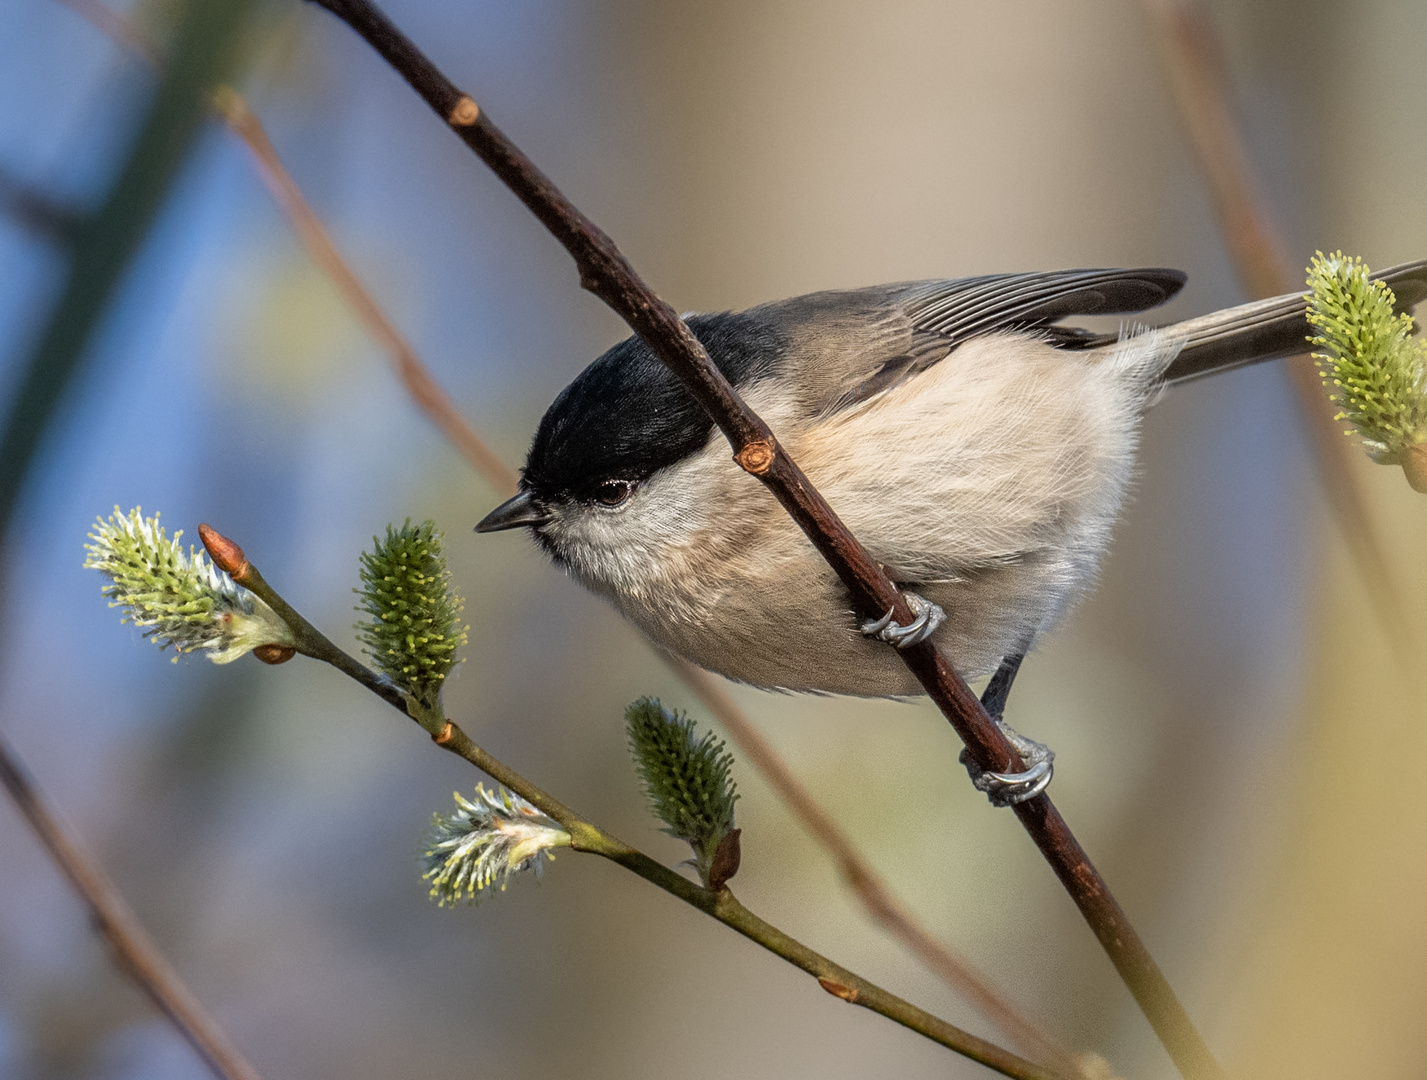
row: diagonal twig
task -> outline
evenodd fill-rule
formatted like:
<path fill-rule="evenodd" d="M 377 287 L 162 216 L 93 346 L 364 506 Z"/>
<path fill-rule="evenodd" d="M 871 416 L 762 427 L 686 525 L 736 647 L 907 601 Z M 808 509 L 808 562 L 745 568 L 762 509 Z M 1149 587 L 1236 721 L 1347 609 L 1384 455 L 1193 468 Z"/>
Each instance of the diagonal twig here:
<path fill-rule="evenodd" d="M 960 993 L 1013 1040 L 1066 1075 L 1090 1077 L 1101 1074 L 1089 1055 L 1075 1055 L 1031 1023 L 970 961 L 924 927 L 861 854 L 851 840 L 794 775 L 776 750 L 712 676 L 684 659 L 664 653 L 667 663 L 704 703 L 793 814 L 833 860 L 844 881 L 861 902 L 869 915 L 933 972 Z"/>
<path fill-rule="evenodd" d="M 1018 1043 L 1070 1076 L 1080 1072 L 1078 1059 L 1021 1014 L 987 977 L 921 925 L 807 790 L 750 720 L 706 673 L 683 660 L 665 656 L 671 668 L 720 721 L 746 758 L 765 778 L 795 816 L 832 857 L 845 881 L 872 917 Z M 362 322 L 395 359 L 398 373 L 414 399 L 466 459 L 499 493 L 514 494 L 518 478 L 471 428 L 419 358 L 335 248 L 327 232 L 286 171 L 258 121 L 235 92 L 227 91 L 220 98 L 220 109 L 251 150 L 268 185 L 312 258 L 329 274 Z"/>
<path fill-rule="evenodd" d="M 1025 1017 L 991 980 L 919 922 L 796 777 L 769 742 L 711 677 L 687 662 L 661 653 L 665 660 L 720 721 L 748 762 L 760 772 L 816 841 L 828 851 L 843 878 L 871 916 L 942 979 L 965 996 L 1017 1043 L 1066 1077 L 1093 1075 L 1095 1055 L 1075 1055 Z M 228 86 L 214 91 L 214 107 L 248 149 L 259 174 L 310 257 L 326 273 L 363 326 L 389 354 L 407 391 L 461 454 L 500 494 L 514 494 L 518 477 L 473 430 L 415 351 L 335 246 L 330 235 L 278 155 L 263 126 L 240 93 Z M 92 21 L 97 28 L 150 63 L 156 63 L 156 50 L 131 23 L 95 0 L 58 0 Z"/>
<path fill-rule="evenodd" d="M 1221 234 L 1243 289 L 1254 298 L 1265 298 L 1302 289 L 1301 276 L 1294 273 L 1283 236 L 1260 193 L 1262 188 L 1232 109 L 1220 42 L 1213 18 L 1201 0 L 1146 0 L 1167 65 L 1170 83 L 1192 152 L 1206 182 Z M 1285 364 L 1324 493 L 1388 639 L 1407 671 L 1414 670 L 1418 655 L 1416 628 L 1401 604 L 1382 540 L 1373 527 L 1366 500 L 1355 472 L 1357 452 L 1341 431 L 1315 368 L 1305 356 Z"/>
<path fill-rule="evenodd" d="M 246 144 L 269 191 L 277 201 L 308 254 L 331 279 L 363 326 L 394 359 L 398 375 L 412 397 L 454 446 L 497 490 L 510 495 L 516 491 L 516 475 L 464 421 L 456 406 L 420 360 L 412 346 L 387 317 L 333 245 L 330 236 L 283 165 L 258 119 L 236 91 L 225 86 L 215 91 L 214 105 L 227 123 Z"/>
<path fill-rule="evenodd" d="M 464 759 L 556 821 L 570 836 L 570 848 L 605 857 L 717 920 L 818 980 L 823 990 L 848 1003 L 869 1009 L 943 1046 L 1016 1080 L 1055 1080 L 1056 1074 L 935 1016 L 829 960 L 758 917 L 736 899 L 725 883 L 715 887 L 692 881 L 595 825 L 473 742 L 438 706 L 435 718 L 385 674 L 372 669 L 334 644 L 270 585 L 237 544 L 201 523 L 198 532 L 213 562 L 239 584 L 257 595 L 289 626 L 294 651 L 337 668 L 426 729 L 438 746 Z"/>
<path fill-rule="evenodd" d="M 582 284 L 616 311 L 684 384 L 729 440 L 737 463 L 767 486 L 842 580 L 860 616 L 876 619 L 889 611 L 900 625 L 914 620 L 903 596 L 781 447 L 769 428 L 740 398 L 678 315 L 642 281 L 610 238 L 572 204 L 465 93 L 461 92 L 370 0 L 315 0 L 361 35 L 525 204 L 575 259 Z M 1180 1071 L 1191 1080 L 1206 1080 L 1224 1075 L 1153 958 L 1051 800 L 1044 794 L 1015 807 L 1015 812 L 1075 902 Z M 997 772 L 1020 771 L 1024 763 L 954 668 L 931 642 L 922 642 L 898 653 L 965 742 L 971 758 L 984 769 Z"/>
<path fill-rule="evenodd" d="M 89 912 L 95 927 L 108 944 L 115 963 L 183 1035 L 218 1080 L 262 1080 L 254 1068 L 249 1064 L 168 963 L 109 878 L 66 831 L 40 795 L 30 777 L 6 742 L 0 737 L 0 781 Z"/>

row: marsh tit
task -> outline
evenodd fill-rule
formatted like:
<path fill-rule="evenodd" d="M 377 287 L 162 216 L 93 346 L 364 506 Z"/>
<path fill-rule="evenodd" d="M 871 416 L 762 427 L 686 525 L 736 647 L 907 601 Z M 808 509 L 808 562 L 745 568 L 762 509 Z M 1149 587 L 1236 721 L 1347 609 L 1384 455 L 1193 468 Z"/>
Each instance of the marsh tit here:
<path fill-rule="evenodd" d="M 1062 324 L 1076 316 L 1138 313 L 1177 294 L 1185 275 L 1168 269 L 1113 269 L 985 276 L 816 293 L 737 312 L 684 317 L 720 369 L 900 588 L 918 597 L 916 634 L 928 633 L 967 680 L 997 672 L 987 690 L 988 708 L 997 716 L 1021 657 L 1091 583 L 1133 473 L 1141 416 L 1167 386 L 1223 370 L 1304 352 L 1308 330 L 1302 294 L 1256 302 L 1160 328 L 1102 334 Z M 733 462 L 724 438 L 679 382 L 639 339 L 630 337 L 594 361 L 557 398 L 538 425 L 518 493 L 479 523 L 480 533 L 527 526 L 543 549 L 582 583 L 607 598 L 661 646 L 710 670 L 759 687 L 868 696 L 912 695 L 922 689 L 885 640 L 897 641 L 894 627 L 860 624 L 845 588 L 769 492 Z M 1382 272 L 1404 310 L 1427 296 L 1426 260 Z"/>

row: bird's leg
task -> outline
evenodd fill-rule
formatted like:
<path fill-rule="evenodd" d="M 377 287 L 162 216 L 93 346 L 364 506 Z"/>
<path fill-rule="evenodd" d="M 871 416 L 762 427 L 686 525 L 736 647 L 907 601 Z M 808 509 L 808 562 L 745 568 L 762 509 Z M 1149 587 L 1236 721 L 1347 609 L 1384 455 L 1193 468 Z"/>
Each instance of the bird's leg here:
<path fill-rule="evenodd" d="M 1006 704 L 1012 685 L 1018 673 L 1026 653 L 1022 651 L 1004 657 L 981 695 L 981 704 L 991 718 L 998 724 L 1002 723 Z"/>
<path fill-rule="evenodd" d="M 1021 756 L 1027 767 L 1022 773 L 1001 773 L 984 771 L 972 760 L 966 750 L 961 751 L 960 761 L 966 767 L 975 787 L 986 794 L 993 806 L 1008 806 L 1031 799 L 1043 791 L 1052 779 L 1054 753 L 1049 747 L 1021 735 L 1004 723 L 1003 716 L 1008 695 L 1025 655 L 1024 650 L 1005 656 L 983 692 L 981 702 L 990 717 Z"/>

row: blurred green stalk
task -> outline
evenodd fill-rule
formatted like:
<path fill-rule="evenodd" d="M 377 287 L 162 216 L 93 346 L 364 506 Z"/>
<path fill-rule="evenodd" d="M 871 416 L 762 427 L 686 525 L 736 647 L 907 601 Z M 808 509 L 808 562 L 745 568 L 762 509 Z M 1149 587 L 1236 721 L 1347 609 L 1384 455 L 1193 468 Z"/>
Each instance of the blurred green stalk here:
<path fill-rule="evenodd" d="M 234 71 L 244 33 L 258 4 L 255 0 L 187 0 L 181 6 L 167 52 L 169 58 L 147 112 L 116 179 L 96 210 L 78 221 L 69 236 L 69 264 L 61 292 L 27 358 L 21 364 L 17 387 L 0 428 L 0 538 L 5 534 L 35 454 L 67 387 L 80 375 L 94 332 L 195 147 L 209 113 L 209 90 Z M 104 112 L 94 117 L 94 124 L 112 123 L 113 117 Z"/>

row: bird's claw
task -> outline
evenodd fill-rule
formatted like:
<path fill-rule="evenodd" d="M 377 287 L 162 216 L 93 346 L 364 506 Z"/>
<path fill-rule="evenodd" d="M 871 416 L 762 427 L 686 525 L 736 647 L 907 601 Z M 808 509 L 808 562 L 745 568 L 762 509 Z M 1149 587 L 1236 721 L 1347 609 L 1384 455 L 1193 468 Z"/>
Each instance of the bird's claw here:
<path fill-rule="evenodd" d="M 1052 779 L 1055 754 L 1049 747 L 1021 735 L 999 721 L 997 725 L 1028 766 L 1023 772 L 1004 773 L 982 770 L 971 758 L 967 750 L 962 750 L 959 759 L 970 775 L 974 787 L 986 794 L 993 806 L 1006 807 L 1030 800 L 1044 791 Z"/>
<path fill-rule="evenodd" d="M 945 611 L 938 605 L 928 601 L 914 592 L 904 591 L 903 595 L 914 617 L 912 622 L 904 626 L 894 622 L 894 609 L 890 609 L 881 619 L 865 621 L 860 628 L 863 635 L 876 638 L 903 650 L 926 640 L 945 621 Z"/>

